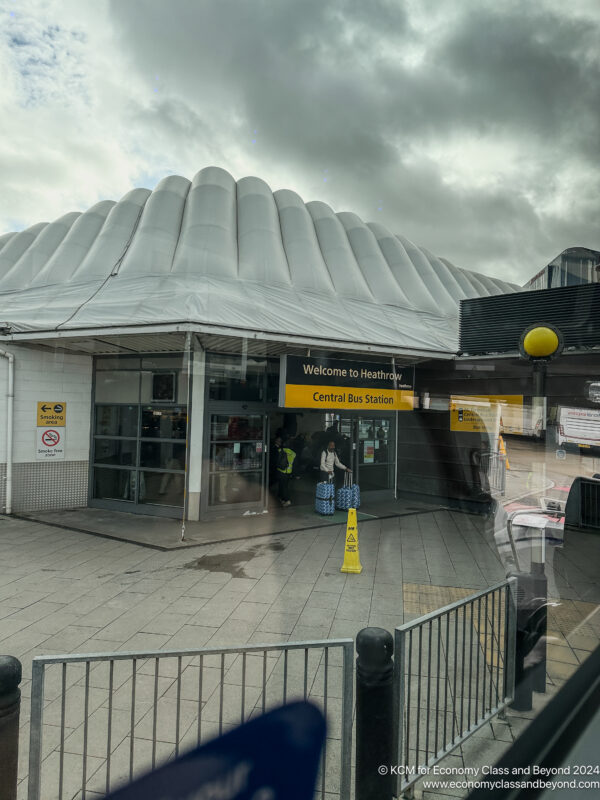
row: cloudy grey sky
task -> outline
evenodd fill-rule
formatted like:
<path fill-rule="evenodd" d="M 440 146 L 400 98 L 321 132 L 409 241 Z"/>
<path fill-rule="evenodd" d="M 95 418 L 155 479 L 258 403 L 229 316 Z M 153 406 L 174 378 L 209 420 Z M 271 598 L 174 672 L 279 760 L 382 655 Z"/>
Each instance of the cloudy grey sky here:
<path fill-rule="evenodd" d="M 522 283 L 567 246 L 579 245 L 600 249 L 600 3 L 589 0 L 331 0 L 0 0 L 0 233 L 51 220 L 70 210 L 84 210 L 100 199 L 117 199 L 134 186 L 152 187 L 168 173 L 191 177 L 206 165 L 219 165 L 237 178 L 257 174 L 274 189 L 292 188 L 306 200 L 321 199 L 338 211 L 352 210 L 366 221 L 378 221 L 458 265 Z"/>

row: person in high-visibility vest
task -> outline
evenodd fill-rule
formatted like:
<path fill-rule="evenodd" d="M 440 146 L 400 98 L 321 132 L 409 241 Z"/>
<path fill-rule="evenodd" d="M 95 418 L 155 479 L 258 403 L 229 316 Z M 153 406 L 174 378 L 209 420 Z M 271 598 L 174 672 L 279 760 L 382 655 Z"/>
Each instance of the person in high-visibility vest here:
<path fill-rule="evenodd" d="M 284 442 L 281 437 L 276 437 L 274 444 L 274 451 L 276 462 L 276 468 L 278 483 L 278 498 L 283 508 L 291 505 L 290 492 L 290 484 L 294 462 L 296 455 L 294 451 L 287 446 L 288 442 Z"/>
<path fill-rule="evenodd" d="M 498 447 L 500 454 L 504 456 L 505 458 L 506 469 L 510 469 L 510 465 L 509 462 L 506 447 L 502 435 L 500 435 L 498 439 Z"/>

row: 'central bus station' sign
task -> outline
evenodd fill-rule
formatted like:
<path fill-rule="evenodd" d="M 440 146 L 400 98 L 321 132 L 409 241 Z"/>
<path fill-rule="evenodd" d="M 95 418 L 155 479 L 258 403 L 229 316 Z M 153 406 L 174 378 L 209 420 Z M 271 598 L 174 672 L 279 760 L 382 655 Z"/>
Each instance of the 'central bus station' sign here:
<path fill-rule="evenodd" d="M 414 406 L 414 368 L 376 363 L 291 356 L 281 356 L 279 407 L 300 408 L 394 411 L 399 410 L 412 410 Z"/>

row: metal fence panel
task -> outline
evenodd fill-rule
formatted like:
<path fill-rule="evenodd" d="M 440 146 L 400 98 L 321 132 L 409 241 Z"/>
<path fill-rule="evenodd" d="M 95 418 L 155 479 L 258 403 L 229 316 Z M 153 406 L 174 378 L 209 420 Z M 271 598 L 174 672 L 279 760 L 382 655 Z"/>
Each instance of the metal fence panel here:
<path fill-rule="evenodd" d="M 492 452 L 487 452 L 482 454 L 481 459 L 482 468 L 487 476 L 490 491 L 494 495 L 504 496 L 506 489 L 506 457 L 502 453 Z"/>
<path fill-rule="evenodd" d="M 320 768 L 317 796 L 350 799 L 354 643 L 352 638 L 192 650 L 127 652 L 39 657 L 33 660 L 28 800 L 75 800 L 101 796 L 185 751 L 271 708 L 300 699 L 309 699 L 320 707 L 328 720 L 327 737 Z"/>
<path fill-rule="evenodd" d="M 395 663 L 397 739 L 397 766 L 399 770 L 396 786 L 397 795 L 408 790 L 420 777 L 419 770 L 431 767 L 451 752 L 508 705 L 512 701 L 514 692 L 514 666 L 516 635 L 516 614 L 515 579 L 511 578 L 395 629 Z"/>
<path fill-rule="evenodd" d="M 580 482 L 581 486 L 580 525 L 585 528 L 600 529 L 600 481 L 591 481 L 582 479 Z"/>

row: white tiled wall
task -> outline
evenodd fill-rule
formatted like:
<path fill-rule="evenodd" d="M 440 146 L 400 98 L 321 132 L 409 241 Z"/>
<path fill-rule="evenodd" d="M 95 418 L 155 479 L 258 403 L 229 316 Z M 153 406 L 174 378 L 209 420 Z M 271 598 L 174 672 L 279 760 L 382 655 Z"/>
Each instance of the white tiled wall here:
<path fill-rule="evenodd" d="M 67 403 L 67 412 L 65 432 L 65 460 L 72 461 L 88 460 L 89 450 L 92 372 L 92 357 L 11 346 L 7 343 L 3 348 L 15 354 L 15 378 L 13 463 L 36 461 L 36 418 L 38 401 L 63 401 Z M 6 423 L 6 385 L 8 368 L 6 359 L 2 358 L 0 362 L 0 428 L 2 432 L 0 439 L 0 463 L 6 463 L 5 437 Z"/>
<path fill-rule="evenodd" d="M 21 470 L 15 469 L 14 480 L 31 482 L 31 486 L 14 486 L 21 496 L 35 496 L 39 488 L 34 485 L 43 473 L 44 485 L 52 480 L 51 470 L 56 469 L 57 483 L 64 479 L 64 464 L 78 462 L 86 466 L 71 473 L 80 482 L 86 481 L 87 466 L 89 455 L 92 373 L 92 357 L 83 356 L 13 345 L 6 343 L 1 346 L 15 355 L 15 387 L 13 437 L 13 464 L 32 464 L 32 469 Z M 63 402 L 67 404 L 66 426 L 63 431 L 65 435 L 65 460 L 53 462 L 36 461 L 37 401 Z M 0 464 L 6 464 L 6 399 L 8 367 L 6 358 L 0 358 Z M 82 487 L 65 486 L 65 501 L 68 505 L 67 496 L 72 497 L 73 489 L 77 488 L 76 495 L 86 496 L 87 488 L 82 482 Z M 60 491 L 53 502 L 56 508 L 61 508 Z"/>

